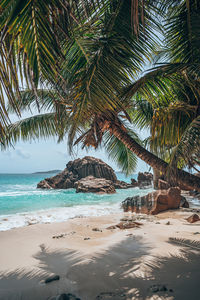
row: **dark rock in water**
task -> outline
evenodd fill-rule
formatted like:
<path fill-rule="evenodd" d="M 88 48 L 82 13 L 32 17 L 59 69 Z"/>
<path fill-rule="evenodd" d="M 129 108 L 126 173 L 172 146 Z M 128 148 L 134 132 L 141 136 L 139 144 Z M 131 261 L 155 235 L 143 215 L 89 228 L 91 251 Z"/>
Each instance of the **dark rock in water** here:
<path fill-rule="evenodd" d="M 97 193 L 106 193 L 111 194 L 116 192 L 113 184 L 112 181 L 104 179 L 105 178 L 96 178 L 92 176 L 88 176 L 84 178 L 83 178 L 75 183 L 74 186 L 76 189 L 76 193 L 81 192 L 86 193 L 90 192 Z"/>
<path fill-rule="evenodd" d="M 138 184 L 140 188 L 144 188 L 147 187 L 152 186 L 153 176 L 153 174 L 148 172 L 143 172 L 145 173 L 139 172 L 138 175 L 138 179 L 137 177 Z"/>
<path fill-rule="evenodd" d="M 122 207 L 125 212 L 131 211 L 132 212 L 139 213 L 150 214 L 154 215 L 159 213 L 160 212 L 170 209 L 175 209 L 179 208 L 181 200 L 181 192 L 180 188 L 176 187 L 172 187 L 174 188 L 170 188 L 167 190 L 160 190 L 153 192 L 141 197 L 139 196 L 129 197 L 125 199 L 122 203 Z"/>
<path fill-rule="evenodd" d="M 50 189 L 52 188 L 50 184 L 45 180 L 43 180 L 39 182 L 37 186 L 37 188 Z"/>
<path fill-rule="evenodd" d="M 138 183 L 135 179 L 131 178 L 131 184 L 133 187 L 137 187 L 138 185 Z"/>
<path fill-rule="evenodd" d="M 161 179 L 158 179 L 158 188 L 159 190 L 166 189 L 170 188 L 170 184 L 168 182 Z"/>
<path fill-rule="evenodd" d="M 80 300 L 82 299 L 78 298 L 74 295 L 70 293 L 66 294 L 65 293 L 55 296 L 52 297 L 47 299 L 48 300 Z"/>
<path fill-rule="evenodd" d="M 189 208 L 189 203 L 185 197 L 181 195 L 181 198 L 180 207 L 185 208 Z"/>
<path fill-rule="evenodd" d="M 149 182 L 144 182 L 140 184 L 139 187 L 141 189 L 147 189 L 152 188 L 152 184 L 149 184 Z"/>
<path fill-rule="evenodd" d="M 39 182 L 37 186 L 38 188 L 49 189 L 53 188 L 54 189 L 60 189 L 77 188 L 77 192 L 80 191 L 78 182 L 82 179 L 92 175 L 94 177 L 92 178 L 103 179 L 111 182 L 112 188 L 107 188 L 108 193 L 115 192 L 115 188 L 126 188 L 133 187 L 132 185 L 118 180 L 113 169 L 108 165 L 101 160 L 90 156 L 87 156 L 82 159 L 77 159 L 68 163 L 63 171 L 55 176 L 45 179 Z M 86 191 L 86 187 L 82 192 L 102 192 L 94 190 L 95 191 L 90 190 Z M 91 180 L 88 184 L 91 186 Z"/>
<path fill-rule="evenodd" d="M 119 189 L 125 189 L 134 187 L 134 185 L 124 182 L 124 181 L 117 180 L 113 182 L 114 188 Z"/>
<path fill-rule="evenodd" d="M 194 197 L 200 199 L 200 193 L 198 191 L 192 190 L 188 192 L 190 193 L 189 194 Z"/>
<path fill-rule="evenodd" d="M 52 281 L 56 281 L 60 279 L 60 276 L 58 275 L 55 275 L 51 276 L 45 279 L 45 281 L 44 281 L 46 284 L 52 282 Z"/>

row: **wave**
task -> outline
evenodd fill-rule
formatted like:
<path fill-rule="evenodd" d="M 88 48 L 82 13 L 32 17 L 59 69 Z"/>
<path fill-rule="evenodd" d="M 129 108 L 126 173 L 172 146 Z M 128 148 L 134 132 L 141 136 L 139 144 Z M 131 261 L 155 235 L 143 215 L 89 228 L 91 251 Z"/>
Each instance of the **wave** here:
<path fill-rule="evenodd" d="M 20 196 L 24 196 L 35 195 L 33 194 L 38 195 L 45 195 L 52 194 L 50 195 L 56 194 L 59 192 L 55 192 L 51 190 L 46 191 L 44 190 L 45 191 L 36 190 L 24 191 L 26 190 L 22 191 L 24 190 L 20 191 L 10 191 L 0 192 L 0 197 L 7 197 Z"/>
<path fill-rule="evenodd" d="M 71 218 L 79 217 L 96 216 L 107 215 L 113 213 L 118 213 L 121 211 L 119 203 L 112 204 L 103 202 L 103 204 L 91 205 L 77 205 L 73 207 L 63 207 L 55 208 L 24 213 L 19 213 L 7 215 L 0 215 L 0 231 L 5 231 L 11 229 L 39 223 L 47 223 L 62 222 L 67 220 Z"/>

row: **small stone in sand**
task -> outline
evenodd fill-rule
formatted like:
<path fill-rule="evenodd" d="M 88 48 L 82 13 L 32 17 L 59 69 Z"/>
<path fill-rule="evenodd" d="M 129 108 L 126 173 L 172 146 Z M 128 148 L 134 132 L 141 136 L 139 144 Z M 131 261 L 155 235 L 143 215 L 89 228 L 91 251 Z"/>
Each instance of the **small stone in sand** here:
<path fill-rule="evenodd" d="M 169 221 L 164 225 L 171 225 L 170 221 Z"/>
<path fill-rule="evenodd" d="M 199 221 L 200 221 L 200 219 L 198 215 L 196 214 L 194 214 L 192 215 L 186 219 L 189 223 L 193 223 Z"/>
<path fill-rule="evenodd" d="M 103 231 L 98 228 L 93 228 L 92 231 L 95 231 L 98 232 L 96 231 L 101 232 Z"/>
<path fill-rule="evenodd" d="M 125 217 L 123 218 L 121 218 L 120 221 L 126 221 L 124 222 L 133 221 L 133 218 Z"/>
<path fill-rule="evenodd" d="M 84 240 L 90 240 L 89 236 L 88 238 L 84 238 Z"/>
<path fill-rule="evenodd" d="M 194 232 L 193 234 L 195 235 L 200 234 L 200 232 Z"/>
<path fill-rule="evenodd" d="M 115 226 L 121 229 L 126 229 L 135 228 L 135 227 L 137 228 L 141 226 L 142 225 L 144 224 L 138 222 L 133 221 L 129 222 L 121 222 Z"/>
<path fill-rule="evenodd" d="M 165 285 L 155 284 L 150 287 L 150 291 L 154 293 L 159 292 L 159 291 L 164 292 L 168 290 L 166 286 Z"/>
<path fill-rule="evenodd" d="M 66 234 L 59 234 L 61 235 L 56 235 L 51 238 L 55 239 L 63 238 Z"/>
<path fill-rule="evenodd" d="M 61 279 L 60 278 L 60 276 L 58 275 L 55 275 L 51 276 L 45 279 L 45 281 L 44 281 L 46 284 L 51 282 L 54 281 Z"/>
<path fill-rule="evenodd" d="M 68 234 L 73 235 L 77 232 L 73 231 Z"/>
<path fill-rule="evenodd" d="M 155 224 L 160 224 L 160 222 L 156 222 Z"/>
<path fill-rule="evenodd" d="M 107 227 L 106 229 L 110 230 L 118 228 L 114 225 L 111 226 Z"/>

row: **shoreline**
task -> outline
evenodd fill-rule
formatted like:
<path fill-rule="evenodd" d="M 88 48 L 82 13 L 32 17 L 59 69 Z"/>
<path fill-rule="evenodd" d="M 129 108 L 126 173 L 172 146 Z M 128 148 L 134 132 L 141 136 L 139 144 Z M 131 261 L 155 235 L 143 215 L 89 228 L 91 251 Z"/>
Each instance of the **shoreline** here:
<path fill-rule="evenodd" d="M 0 232 L 5 231 L 11 230 L 16 228 L 20 228 L 37 224 L 52 224 L 62 222 L 79 217 L 87 217 L 91 216 L 93 217 L 106 216 L 106 215 L 122 213 L 121 205 L 123 198 L 122 200 L 116 199 L 118 200 L 112 199 L 110 201 L 109 194 L 107 201 L 105 201 L 107 194 L 101 195 L 102 197 L 101 201 L 96 202 L 96 204 L 94 200 L 92 204 L 88 203 L 84 204 L 85 203 L 69 206 L 64 206 L 45 208 L 37 210 L 17 212 L 16 213 L 0 215 Z M 182 195 L 187 199 L 190 204 L 190 208 L 195 208 L 200 210 L 200 201 L 199 199 L 189 195 L 186 191 L 182 191 Z M 128 191 L 124 197 L 126 197 L 130 194 L 128 192 L 135 196 L 136 194 L 143 195 L 153 191 L 153 189 L 143 189 L 132 188 L 124 191 Z M 121 198 L 121 194 L 117 192 L 114 196 Z M 91 196 L 95 196 L 92 193 Z"/>
<path fill-rule="evenodd" d="M 73 293 L 82 300 L 109 299 L 156 299 L 179 300 L 197 299 L 199 294 L 197 281 L 200 274 L 200 262 L 199 258 L 200 250 L 191 248 L 176 242 L 170 242 L 168 238 L 182 239 L 200 242 L 200 222 L 190 224 L 184 219 L 193 213 L 191 212 L 172 210 L 153 216 L 139 215 L 128 213 L 122 213 L 96 217 L 74 218 L 61 223 L 41 224 L 32 225 L 0 232 L 1 247 L 0 252 L 0 300 L 12 299 L 29 300 L 35 299 L 44 300 L 60 293 Z M 143 224 L 138 228 L 134 228 L 122 230 L 118 229 L 105 229 L 110 226 L 118 223 L 125 218 L 131 218 Z M 42 284 L 40 281 L 55 273 L 60 276 L 60 280 L 47 284 Z M 165 285 L 168 291 L 153 292 L 151 287 L 156 284 Z M 180 272 L 180 279 L 173 277 Z M 113 298 L 108 298 L 109 293 L 114 294 Z M 104 298 L 95 298 L 103 295 L 104 292 Z M 184 276 L 185 283 L 181 282 Z"/>
<path fill-rule="evenodd" d="M 10 213 L 5 213 L 2 215 L 0 215 L 0 231 L 6 231 L 12 229 L 39 223 L 39 224 L 46 223 L 53 223 L 63 221 L 80 215 L 87 216 L 98 216 L 113 213 L 120 213 L 120 206 L 122 201 L 130 195 L 143 195 L 147 193 L 152 191 L 154 189 L 147 189 L 131 188 L 129 189 L 123 189 L 117 190 L 116 194 L 107 194 L 99 195 L 91 193 L 84 194 L 82 193 L 74 193 L 74 189 L 67 189 L 68 193 L 65 195 L 62 190 L 45 191 L 35 190 L 33 192 L 34 194 L 36 191 L 36 198 L 33 203 L 28 201 L 27 199 L 23 200 L 27 206 L 27 210 L 33 204 L 40 205 L 40 200 L 38 200 L 41 192 L 42 197 L 44 196 L 43 193 L 45 193 L 43 207 L 33 210 L 27 211 L 29 210 Z M 55 196 L 56 194 L 59 199 L 60 193 L 63 198 L 60 201 L 59 206 L 55 207 L 51 207 L 52 202 L 56 202 Z M 48 204 L 48 198 L 51 198 L 53 196 L 54 197 L 49 204 L 50 205 L 47 209 L 45 203 L 46 200 Z M 65 204 L 65 200 L 66 198 L 66 207 Z M 29 191 L 30 195 L 32 191 Z M 11 195 L 11 201 L 12 199 L 12 193 Z M 79 203 L 79 198 L 81 200 Z"/>

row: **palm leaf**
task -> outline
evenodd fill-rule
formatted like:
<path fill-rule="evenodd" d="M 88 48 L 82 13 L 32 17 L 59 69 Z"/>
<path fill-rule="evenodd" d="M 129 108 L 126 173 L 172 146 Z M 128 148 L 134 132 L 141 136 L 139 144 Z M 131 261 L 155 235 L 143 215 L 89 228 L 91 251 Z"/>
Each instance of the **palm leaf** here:
<path fill-rule="evenodd" d="M 54 113 L 45 113 L 47 114 L 42 114 L 33 116 L 19 121 L 9 125 L 6 130 L 6 137 L 2 146 L 2 149 L 6 147 L 10 144 L 14 145 L 16 142 L 20 140 L 25 141 L 30 141 L 36 139 L 47 138 L 49 137 L 58 135 L 58 124 L 56 118 L 56 114 Z"/>
<path fill-rule="evenodd" d="M 180 141 L 173 151 L 171 159 L 171 167 L 178 164 L 179 160 L 184 160 L 186 164 L 190 164 L 190 163 L 192 156 L 196 157 L 198 161 L 199 157 L 200 145 L 200 138 L 199 140 L 200 132 L 200 116 L 199 116 L 193 120 L 189 125 L 182 136 Z"/>
<path fill-rule="evenodd" d="M 128 176 L 134 172 L 137 166 L 137 156 L 129 149 L 116 137 L 108 132 L 107 131 L 104 135 L 103 140 L 103 144 L 110 158 L 115 161 L 123 173 L 124 173 Z M 139 142 L 139 139 L 136 133 L 130 130 L 129 129 L 129 134 L 135 139 Z"/>

